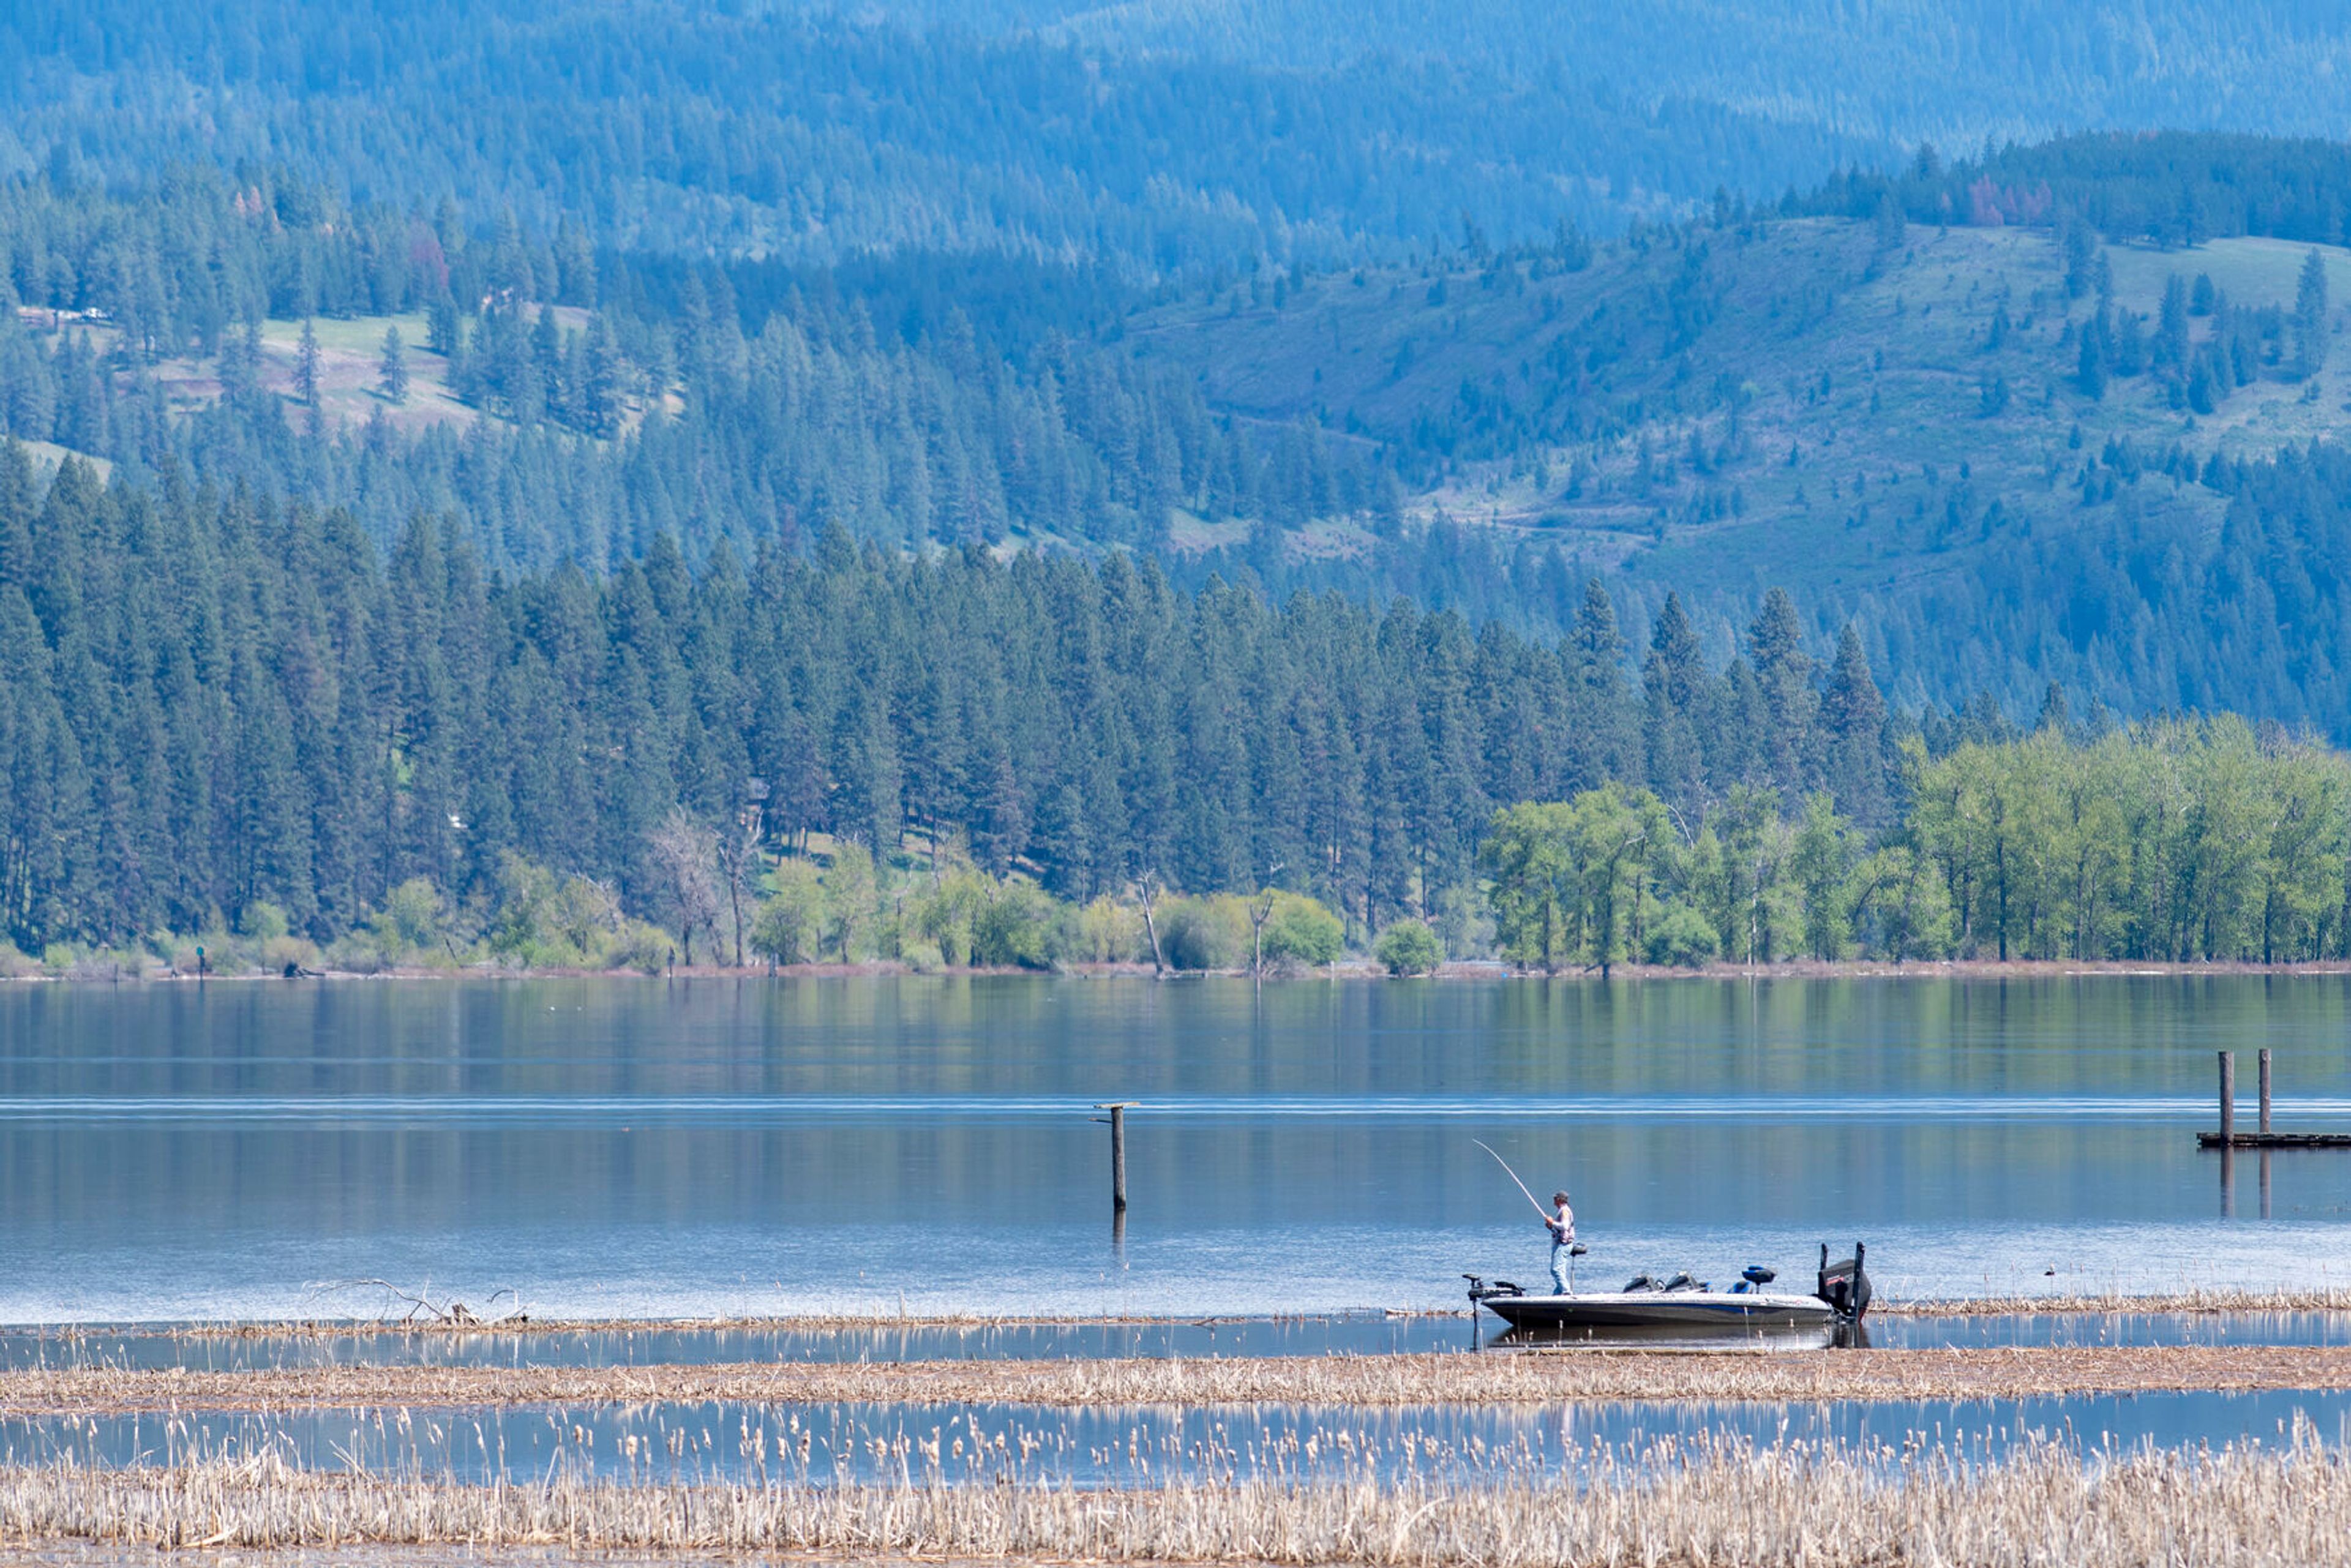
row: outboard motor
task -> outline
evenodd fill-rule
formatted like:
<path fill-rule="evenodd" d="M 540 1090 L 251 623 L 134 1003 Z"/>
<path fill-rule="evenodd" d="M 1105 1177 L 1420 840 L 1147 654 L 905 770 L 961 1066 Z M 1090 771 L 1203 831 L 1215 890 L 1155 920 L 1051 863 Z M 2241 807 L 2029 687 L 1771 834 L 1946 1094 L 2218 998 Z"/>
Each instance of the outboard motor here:
<path fill-rule="evenodd" d="M 1826 1243 L 1822 1244 L 1816 1294 L 1844 1318 L 1857 1323 L 1865 1314 L 1874 1293 L 1864 1266 L 1865 1246 L 1856 1241 L 1853 1257 L 1833 1263 L 1829 1260 Z"/>

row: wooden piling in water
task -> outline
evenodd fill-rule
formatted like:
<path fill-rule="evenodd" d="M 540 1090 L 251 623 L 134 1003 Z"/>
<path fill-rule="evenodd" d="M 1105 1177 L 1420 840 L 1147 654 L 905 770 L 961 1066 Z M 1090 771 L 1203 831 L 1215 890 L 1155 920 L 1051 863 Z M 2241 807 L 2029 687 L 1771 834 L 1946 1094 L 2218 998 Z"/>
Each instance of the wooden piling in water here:
<path fill-rule="evenodd" d="M 2272 1123 L 2272 1052 L 2264 1048 L 2258 1054 L 2259 1124 L 2257 1131 L 2240 1133 L 2234 1127 L 2234 1051 L 2219 1051 L 2219 1131 L 2197 1134 L 2199 1148 L 2218 1148 L 2225 1153 L 2233 1148 L 2351 1148 L 2351 1133 L 2282 1133 L 2273 1130 Z"/>
<path fill-rule="evenodd" d="M 1124 1133 L 1124 1113 L 1139 1103 L 1122 1102 L 1099 1103 L 1094 1108 L 1108 1112 L 1112 1135 L 1112 1166 L 1113 1208 L 1114 1215 L 1123 1216 L 1128 1207 Z"/>
<path fill-rule="evenodd" d="M 2231 1144 L 2234 1132 L 2233 1120 L 2235 1071 L 2235 1053 L 2226 1050 L 2219 1051 L 2219 1127 L 2221 1145 L 2225 1147 Z"/>

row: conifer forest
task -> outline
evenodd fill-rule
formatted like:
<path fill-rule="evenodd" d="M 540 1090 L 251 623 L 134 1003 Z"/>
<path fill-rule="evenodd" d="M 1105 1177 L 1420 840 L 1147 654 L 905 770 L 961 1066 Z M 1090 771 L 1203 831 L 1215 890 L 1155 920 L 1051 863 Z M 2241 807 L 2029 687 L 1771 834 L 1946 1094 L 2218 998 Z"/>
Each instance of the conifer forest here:
<path fill-rule="evenodd" d="M 1866 959 L 2297 961 L 2351 957 L 2351 150 L 2335 137 L 2339 47 L 2301 0 L 2231 42 L 2181 0 L 2147 0 L 2127 39 L 2072 6 L 2029 22 L 1971 0 L 1901 28 L 1825 2 L 1687 7 L 1693 49 L 1670 81 L 1632 24 L 1587 17 L 1560 47 L 1521 49 L 1507 0 L 1475 0 L 1440 37 L 1412 7 L 949 6 L 378 0 L 345 6 L 23 2 L 0 37 L 0 972 L 804 964 L 1254 969 L 1489 960 L 1540 973 Z M 2230 94 L 2252 48 L 2273 90 Z"/>

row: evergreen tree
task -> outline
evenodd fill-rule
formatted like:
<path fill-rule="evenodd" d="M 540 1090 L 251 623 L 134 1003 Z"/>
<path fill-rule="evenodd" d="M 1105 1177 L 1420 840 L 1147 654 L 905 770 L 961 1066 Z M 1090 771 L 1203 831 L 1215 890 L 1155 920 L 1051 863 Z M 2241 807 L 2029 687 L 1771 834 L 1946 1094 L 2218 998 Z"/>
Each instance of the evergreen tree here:
<path fill-rule="evenodd" d="M 1802 629 L 1792 600 L 1782 588 L 1770 589 L 1747 632 L 1747 657 L 1754 674 L 1760 706 L 1753 716 L 1751 740 L 1761 782 L 1791 800 L 1799 797 L 1807 786 L 1814 747 L 1813 727 L 1819 701 L 1813 679 L 1813 663 L 1803 646 Z"/>
<path fill-rule="evenodd" d="M 1714 722 L 1711 684 L 1696 635 L 1677 595 L 1669 593 L 1653 628 L 1649 652 L 1644 665 L 1644 737 L 1648 781 L 1667 802 L 1694 817 L 1702 810 L 1707 792 L 1700 737 Z"/>
<path fill-rule="evenodd" d="M 2318 373 L 2326 361 L 2330 326 L 2328 319 L 2328 287 L 2324 256 L 2314 247 L 2307 252 L 2299 274 L 2294 312 L 2295 372 L 2304 379 Z"/>
<path fill-rule="evenodd" d="M 1824 752 L 1823 779 L 1839 812 L 1865 830 L 1881 827 L 1888 821 L 1886 746 L 1886 712 L 1854 623 L 1848 622 L 1841 632 L 1834 662 L 1821 702 L 1820 725 Z"/>
<path fill-rule="evenodd" d="M 385 401 L 395 406 L 404 405 L 409 396 L 409 373 L 405 360 L 405 350 L 397 326 L 387 328 L 381 347 L 379 382 L 379 393 Z"/>
<path fill-rule="evenodd" d="M 295 372 L 295 389 L 298 401 L 313 411 L 319 408 L 322 366 L 322 351 L 311 321 L 305 319 L 298 343 Z"/>

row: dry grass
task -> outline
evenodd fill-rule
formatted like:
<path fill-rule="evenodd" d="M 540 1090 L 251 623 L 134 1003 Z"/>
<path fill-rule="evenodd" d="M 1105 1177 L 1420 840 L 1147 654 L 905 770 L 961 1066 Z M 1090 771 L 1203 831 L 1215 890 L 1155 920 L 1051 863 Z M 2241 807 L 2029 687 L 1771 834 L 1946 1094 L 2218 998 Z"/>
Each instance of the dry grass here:
<path fill-rule="evenodd" d="M 2199 1315 L 2324 1312 L 2351 1312 L 2351 1287 L 2321 1287 L 2299 1290 L 2259 1291 L 2205 1289 L 2159 1294 L 2099 1293 L 1999 1296 L 1948 1300 L 1890 1301 L 1881 1298 L 1871 1308 L 1877 1314 L 1935 1317 L 2079 1313 L 2184 1313 Z"/>
<path fill-rule="evenodd" d="M 244 1372 L 140 1371 L 101 1367 L 0 1373 L 0 1416 L 59 1416 L 199 1410 L 262 1414 L 300 1409 L 727 1402 L 778 1405 L 869 1402 L 919 1406 L 994 1403 L 1045 1407 L 1256 1405 L 1375 1407 L 1655 1400 L 1756 1401 L 1970 1399 L 2196 1390 L 2329 1389 L 2351 1386 L 2351 1347 L 2199 1346 L 2035 1346 L 1782 1354 L 1657 1353 L 1466 1354 L 1259 1358 L 656 1365 L 632 1367 L 327 1367 Z"/>
<path fill-rule="evenodd" d="M 1576 1484 L 1533 1476 L 1483 1482 L 1206 1482 L 1105 1490 L 936 1485 L 625 1487 L 562 1479 L 491 1486 L 450 1485 L 296 1470 L 273 1458 L 116 1471 L 0 1469 L 0 1544 L 90 1542 L 151 1548 L 348 1547 L 360 1543 L 479 1548 L 548 1546 L 576 1552 L 818 1554 L 831 1560 L 973 1558 L 1108 1562 L 1341 1563 L 1531 1568 L 1574 1564 L 1739 1564 L 1745 1568 L 1915 1563 L 2109 1568 L 2199 1563 L 2272 1565 L 2351 1563 L 2351 1463 L 2306 1441 L 2285 1450 L 2084 1458 L 2047 1448 L 1975 1472 L 1927 1457 L 1835 1451 L 1751 1451 L 1727 1444 L 1618 1460 L 1597 1455 Z"/>

